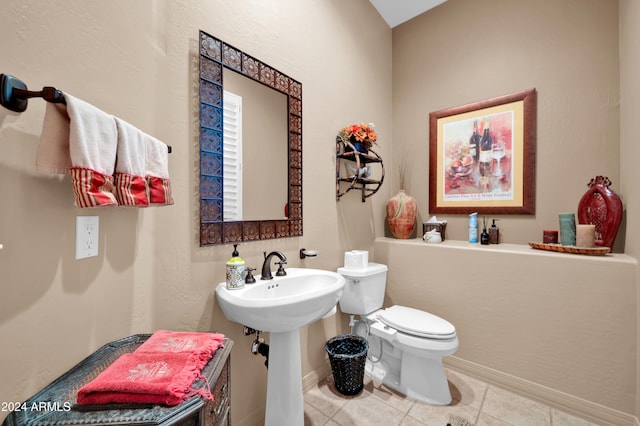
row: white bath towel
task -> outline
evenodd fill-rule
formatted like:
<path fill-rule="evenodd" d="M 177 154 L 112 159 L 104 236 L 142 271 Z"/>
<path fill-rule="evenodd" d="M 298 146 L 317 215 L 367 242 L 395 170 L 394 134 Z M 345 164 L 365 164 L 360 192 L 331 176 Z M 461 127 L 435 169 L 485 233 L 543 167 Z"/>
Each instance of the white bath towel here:
<path fill-rule="evenodd" d="M 113 191 L 113 180 L 117 143 L 117 131 L 114 117 L 86 102 L 65 93 L 66 109 L 60 104 L 47 104 L 42 133 L 40 139 L 36 163 L 39 170 L 54 173 L 69 173 L 72 179 L 76 205 L 82 207 L 113 206 L 117 204 Z M 65 155 L 67 143 L 69 157 Z"/>
<path fill-rule="evenodd" d="M 171 192 L 171 185 L 169 177 L 168 162 L 168 146 L 162 142 L 150 136 L 146 140 L 146 178 L 149 195 L 150 204 L 159 205 L 172 205 L 174 202 Z"/>
<path fill-rule="evenodd" d="M 145 176 L 146 172 L 146 159 L 147 139 L 151 137 L 132 125 L 117 117 L 115 118 L 118 134 L 117 157 L 114 177 L 116 198 L 119 204 L 123 206 L 136 206 L 141 207 L 149 205 Z"/>
<path fill-rule="evenodd" d="M 45 113 L 42 130 L 39 141 L 36 159 L 36 166 L 39 171 L 48 173 L 59 174 L 68 174 L 71 167 L 71 161 L 69 143 L 69 136 L 70 128 L 66 105 L 62 104 L 47 103 Z"/>

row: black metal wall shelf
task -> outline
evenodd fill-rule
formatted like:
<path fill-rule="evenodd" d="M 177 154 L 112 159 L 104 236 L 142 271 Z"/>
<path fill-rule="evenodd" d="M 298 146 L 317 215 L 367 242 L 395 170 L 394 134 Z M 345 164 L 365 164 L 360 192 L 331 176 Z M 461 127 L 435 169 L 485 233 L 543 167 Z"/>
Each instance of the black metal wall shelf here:
<path fill-rule="evenodd" d="M 362 202 L 377 192 L 381 186 L 384 180 L 384 166 L 383 161 L 380 155 L 370 148 L 367 153 L 357 151 L 353 145 L 349 142 L 343 142 L 340 138 L 336 138 L 336 200 L 340 201 L 341 197 L 352 190 L 357 190 L 361 191 Z M 371 170 L 371 165 L 379 165 L 381 169 L 381 174 L 379 179 L 370 178 Z M 347 167 L 348 171 L 341 170 L 341 160 L 347 161 Z M 348 165 L 355 163 L 355 168 Z M 341 191 L 341 183 L 343 183 L 342 188 L 347 187 Z"/>

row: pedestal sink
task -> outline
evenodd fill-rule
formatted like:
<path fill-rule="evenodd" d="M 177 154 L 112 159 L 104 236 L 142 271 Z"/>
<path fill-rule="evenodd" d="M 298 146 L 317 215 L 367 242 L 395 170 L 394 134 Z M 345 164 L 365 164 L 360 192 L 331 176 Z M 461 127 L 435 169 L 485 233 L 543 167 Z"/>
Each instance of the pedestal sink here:
<path fill-rule="evenodd" d="M 313 269 L 287 268 L 287 275 L 269 280 L 261 280 L 258 276 L 256 284 L 248 284 L 242 289 L 227 290 L 225 283 L 220 283 L 216 289 L 216 297 L 226 317 L 230 320 L 252 328 L 270 333 L 269 361 L 265 426 L 304 426 L 304 406 L 302 386 L 299 329 L 321 318 L 335 307 L 341 296 L 345 282 L 344 278 L 335 272 Z"/>

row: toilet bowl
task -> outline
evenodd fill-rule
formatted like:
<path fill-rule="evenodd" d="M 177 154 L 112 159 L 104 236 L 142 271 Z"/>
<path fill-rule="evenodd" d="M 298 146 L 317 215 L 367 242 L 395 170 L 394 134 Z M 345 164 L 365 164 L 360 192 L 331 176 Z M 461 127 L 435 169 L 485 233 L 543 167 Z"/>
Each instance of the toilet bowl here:
<path fill-rule="evenodd" d="M 383 383 L 399 392 L 419 401 L 435 405 L 448 405 L 452 400 L 450 391 L 442 362 L 443 357 L 455 353 L 459 344 L 453 325 L 439 317 L 416 309 L 396 305 L 389 308 L 380 310 L 366 316 L 360 320 L 368 325 L 369 356 L 364 369 L 370 377 Z M 362 327 L 358 327 L 356 332 L 362 332 Z"/>
<path fill-rule="evenodd" d="M 352 332 L 367 338 L 369 347 L 365 370 L 370 377 L 411 398 L 433 405 L 449 405 L 452 399 L 442 361 L 442 357 L 454 354 L 459 345 L 454 325 L 435 315 L 413 308 L 396 305 L 382 310 L 387 269 L 385 265 L 369 263 L 367 267 L 358 269 L 339 268 L 338 272 L 346 278 L 345 290 L 340 300 L 341 311 L 353 315 L 359 315 L 359 320 L 354 323 Z"/>

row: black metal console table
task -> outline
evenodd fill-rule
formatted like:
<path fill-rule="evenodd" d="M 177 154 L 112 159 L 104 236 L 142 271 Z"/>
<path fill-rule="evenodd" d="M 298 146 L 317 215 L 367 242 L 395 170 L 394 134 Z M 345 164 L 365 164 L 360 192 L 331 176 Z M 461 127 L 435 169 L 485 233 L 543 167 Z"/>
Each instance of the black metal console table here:
<path fill-rule="evenodd" d="M 150 334 L 139 334 L 108 343 L 61 376 L 45 388 L 21 404 L 17 404 L 3 423 L 3 426 L 16 426 L 21 425 L 42 426 L 81 425 L 146 425 L 179 426 L 230 425 L 230 361 L 229 356 L 234 341 L 225 338 L 223 347 L 219 348 L 202 372 L 210 385 L 213 401 L 207 400 L 200 396 L 194 396 L 175 406 L 167 406 L 147 404 L 111 404 L 99 406 L 83 406 L 75 404 L 77 393 L 80 388 L 91 381 L 121 355 L 133 351 L 149 338 Z M 206 385 L 205 381 L 201 379 L 193 385 L 197 389 Z"/>

